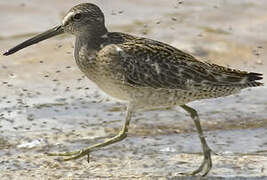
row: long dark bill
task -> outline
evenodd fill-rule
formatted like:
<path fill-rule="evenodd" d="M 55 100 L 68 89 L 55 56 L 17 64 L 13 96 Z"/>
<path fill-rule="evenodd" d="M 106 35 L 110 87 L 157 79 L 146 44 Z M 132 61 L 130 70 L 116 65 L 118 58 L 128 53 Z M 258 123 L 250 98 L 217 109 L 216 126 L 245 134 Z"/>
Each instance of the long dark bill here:
<path fill-rule="evenodd" d="M 37 43 L 44 40 L 49 38 L 63 33 L 64 31 L 61 25 L 53 28 L 44 32 L 33 37 L 32 38 L 25 41 L 10 49 L 3 54 L 3 55 L 7 56 L 12 54 L 24 48 Z"/>

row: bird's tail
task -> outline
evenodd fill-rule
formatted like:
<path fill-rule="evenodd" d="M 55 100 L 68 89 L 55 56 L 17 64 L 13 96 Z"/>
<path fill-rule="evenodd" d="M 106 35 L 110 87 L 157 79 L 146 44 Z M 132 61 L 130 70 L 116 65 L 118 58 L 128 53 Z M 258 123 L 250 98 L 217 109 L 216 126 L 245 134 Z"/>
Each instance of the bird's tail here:
<path fill-rule="evenodd" d="M 247 85 L 250 87 L 262 86 L 264 84 L 262 83 L 257 81 L 263 79 L 263 74 L 251 72 L 247 74 L 245 78 L 246 78 Z"/>
<path fill-rule="evenodd" d="M 263 74 L 251 72 L 243 71 L 238 70 L 225 67 L 213 64 L 212 65 L 212 69 L 214 70 L 212 74 L 217 77 L 220 76 L 220 79 L 218 79 L 218 83 L 220 84 L 239 87 L 241 88 L 252 87 L 261 86 L 264 84 L 258 81 L 262 79 L 263 79 Z"/>

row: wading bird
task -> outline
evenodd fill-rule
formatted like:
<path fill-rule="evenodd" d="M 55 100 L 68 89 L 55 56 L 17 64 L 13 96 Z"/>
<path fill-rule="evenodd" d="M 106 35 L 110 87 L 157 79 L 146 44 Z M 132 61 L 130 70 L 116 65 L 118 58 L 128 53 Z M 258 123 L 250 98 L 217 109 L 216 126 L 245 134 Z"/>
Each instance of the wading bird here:
<path fill-rule="evenodd" d="M 262 74 L 231 69 L 214 64 L 199 61 L 191 55 L 184 52 L 164 43 L 149 39 L 118 32 L 108 32 L 105 26 L 104 19 L 104 15 L 99 7 L 90 3 L 84 3 L 71 8 L 64 17 L 61 24 L 18 45 L 4 53 L 4 55 L 10 55 L 28 46 L 57 35 L 64 33 L 73 34 L 76 38 L 75 43 L 74 56 L 77 64 L 81 71 L 103 91 L 108 95 L 127 103 L 127 110 L 126 119 L 121 131 L 115 136 L 103 142 L 78 151 L 61 153 L 51 153 L 50 156 L 66 156 L 66 160 L 72 160 L 85 156 L 89 157 L 89 153 L 107 145 L 120 141 L 126 138 L 130 121 L 133 113 L 140 109 L 146 110 L 147 109 L 179 106 L 191 115 L 196 127 L 202 147 L 204 158 L 199 168 L 190 173 L 185 174 L 195 175 L 199 173 L 204 177 L 212 167 L 211 150 L 208 145 L 203 134 L 198 115 L 196 110 L 186 105 L 186 103 L 196 100 L 226 96 L 237 93 L 242 89 L 249 87 L 261 86 L 263 84 L 256 81 L 262 79 Z"/>

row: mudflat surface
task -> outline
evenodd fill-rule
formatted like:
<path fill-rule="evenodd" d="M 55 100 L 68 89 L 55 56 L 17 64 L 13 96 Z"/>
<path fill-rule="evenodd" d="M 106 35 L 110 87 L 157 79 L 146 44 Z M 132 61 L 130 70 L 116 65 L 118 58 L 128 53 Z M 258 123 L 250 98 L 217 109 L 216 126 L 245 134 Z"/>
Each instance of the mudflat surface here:
<path fill-rule="evenodd" d="M 125 116 L 125 105 L 106 96 L 78 70 L 73 59 L 73 36 L 63 35 L 32 46 L 9 57 L 0 56 L 0 179 L 169 179 L 200 179 L 200 177 L 180 177 L 179 172 L 190 171 L 198 167 L 202 159 L 200 143 L 193 123 L 189 116 L 180 108 L 136 113 L 131 123 L 128 138 L 124 141 L 91 153 L 91 162 L 87 163 L 85 158 L 68 162 L 59 162 L 53 157 L 46 156 L 45 152 L 60 152 L 80 149 L 101 141 L 116 134 L 120 129 Z M 206 1 L 195 0 L 179 1 L 164 0 L 150 1 L 133 0 L 129 1 L 116 0 L 107 2 L 91 1 L 97 3 L 105 13 L 107 26 L 110 31 L 119 31 L 147 37 L 165 42 L 192 54 L 200 59 L 235 68 L 264 73 L 263 82 L 267 83 L 267 16 L 266 11 L 267 1 L 242 0 Z M 205 179 L 267 179 L 267 86 L 243 90 L 240 94 L 220 98 L 193 102 L 189 104 L 198 111 L 208 143 L 216 154 L 212 155 L 213 161 L 213 168 Z M 22 41 L 59 23 L 66 10 L 82 1 L 38 0 L 32 1 L 22 0 L 0 1 L 0 52 Z"/>

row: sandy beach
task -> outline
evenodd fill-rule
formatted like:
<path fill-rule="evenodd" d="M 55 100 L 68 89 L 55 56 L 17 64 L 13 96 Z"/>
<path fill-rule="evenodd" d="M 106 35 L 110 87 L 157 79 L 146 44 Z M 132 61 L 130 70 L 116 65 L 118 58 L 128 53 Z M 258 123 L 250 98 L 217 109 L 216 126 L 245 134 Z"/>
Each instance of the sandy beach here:
<path fill-rule="evenodd" d="M 6 180 L 13 179 L 155 179 L 199 179 L 199 177 L 180 177 L 179 172 L 190 171 L 198 167 L 202 160 L 201 147 L 194 125 L 188 114 L 179 108 L 136 113 L 131 123 L 128 139 L 92 153 L 90 164 L 83 158 L 75 161 L 61 162 L 54 157 L 49 157 L 44 153 L 76 150 L 103 141 L 119 132 L 125 117 L 125 105 L 105 95 L 80 72 L 73 59 L 74 37 L 67 35 L 61 35 L 25 49 L 11 56 L 0 56 L 0 179 Z M 169 44 L 193 55 L 201 60 L 248 71 L 263 73 L 263 82 L 267 84 L 267 1 L 241 0 L 216 0 L 212 1 L 190 0 L 183 1 L 161 0 L 151 1 L 131 0 L 97 1 L 90 1 L 99 5 L 105 14 L 108 31 L 118 31 L 155 39 Z M 196 101 L 188 104 L 198 111 L 207 140 L 213 151 L 213 167 L 206 179 L 267 179 L 267 85 L 261 87 L 244 89 L 238 94 L 221 98 Z M 60 23 L 62 18 L 67 10 L 78 3 L 88 1 L 38 0 L 14 0 L 10 1 L 0 1 L 0 53 L 23 41 Z"/>

